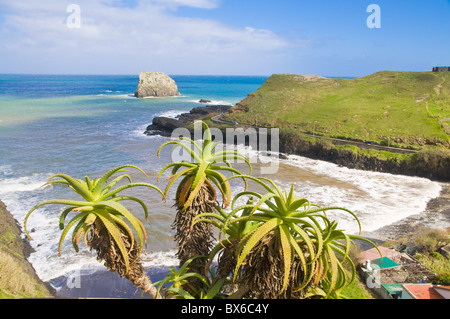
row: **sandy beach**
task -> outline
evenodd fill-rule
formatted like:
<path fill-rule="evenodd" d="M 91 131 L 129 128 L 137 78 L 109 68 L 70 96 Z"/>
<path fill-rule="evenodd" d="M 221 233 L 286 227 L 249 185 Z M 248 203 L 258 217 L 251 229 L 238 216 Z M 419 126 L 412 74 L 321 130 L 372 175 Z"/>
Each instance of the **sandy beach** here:
<path fill-rule="evenodd" d="M 410 216 L 402 220 L 387 226 L 381 228 L 374 232 L 366 232 L 362 234 L 370 238 L 375 238 L 382 241 L 397 239 L 404 236 L 412 235 L 418 232 L 422 229 L 428 228 L 435 229 L 441 229 L 449 227 L 450 223 L 450 183 L 441 183 L 442 189 L 440 196 L 429 201 L 426 209 L 423 213 Z"/>

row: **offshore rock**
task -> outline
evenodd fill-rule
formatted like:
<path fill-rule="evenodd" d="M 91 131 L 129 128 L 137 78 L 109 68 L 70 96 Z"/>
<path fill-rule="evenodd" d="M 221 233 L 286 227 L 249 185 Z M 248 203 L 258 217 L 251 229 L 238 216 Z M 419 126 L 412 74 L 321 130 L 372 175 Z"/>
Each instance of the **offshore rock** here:
<path fill-rule="evenodd" d="M 177 96 L 181 96 L 177 86 L 174 80 L 167 75 L 161 72 L 140 72 L 139 84 L 134 96 L 138 98 L 153 97 L 162 97 Z"/>

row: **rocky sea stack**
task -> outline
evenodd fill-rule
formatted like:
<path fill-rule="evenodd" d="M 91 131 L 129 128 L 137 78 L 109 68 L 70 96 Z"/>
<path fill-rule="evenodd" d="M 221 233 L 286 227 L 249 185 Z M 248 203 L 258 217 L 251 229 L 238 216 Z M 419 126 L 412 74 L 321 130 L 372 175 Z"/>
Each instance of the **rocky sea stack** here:
<path fill-rule="evenodd" d="M 161 72 L 140 72 L 139 84 L 135 94 L 136 98 L 155 97 L 181 96 L 181 95 L 174 80 L 167 75 Z"/>

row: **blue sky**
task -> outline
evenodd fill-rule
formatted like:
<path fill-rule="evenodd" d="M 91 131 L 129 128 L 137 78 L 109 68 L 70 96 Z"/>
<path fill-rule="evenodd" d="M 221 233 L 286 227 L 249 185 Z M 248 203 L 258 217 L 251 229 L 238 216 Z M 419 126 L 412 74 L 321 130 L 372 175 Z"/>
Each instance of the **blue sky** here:
<path fill-rule="evenodd" d="M 450 1 L 358 0 L 281 0 L 277 1 L 255 0 L 24 0 L 17 1 L 0 0 L 0 73 L 95 74 L 137 74 L 143 70 L 156 70 L 171 74 L 252 75 L 270 75 L 276 73 L 317 74 L 324 76 L 362 76 L 382 70 L 423 71 L 437 65 L 450 65 Z M 381 10 L 381 28 L 368 29 L 366 21 L 370 14 L 366 10 L 370 4 L 378 4 Z M 65 10 L 69 4 L 76 4 L 80 9 L 80 28 L 69 28 L 66 21 L 72 13 Z"/>

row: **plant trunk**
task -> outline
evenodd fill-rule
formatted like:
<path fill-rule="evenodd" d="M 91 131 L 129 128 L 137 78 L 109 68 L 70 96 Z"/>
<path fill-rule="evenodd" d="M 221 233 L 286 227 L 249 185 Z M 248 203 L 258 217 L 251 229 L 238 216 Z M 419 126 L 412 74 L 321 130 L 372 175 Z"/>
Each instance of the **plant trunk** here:
<path fill-rule="evenodd" d="M 208 256 L 213 245 L 213 233 L 211 225 L 207 223 L 198 223 L 191 228 L 193 219 L 198 215 L 202 213 L 214 212 L 214 204 L 215 200 L 214 196 L 206 185 L 203 185 L 189 207 L 184 212 L 182 203 L 176 200 L 177 214 L 174 222 L 172 226 L 176 231 L 175 238 L 178 247 L 177 256 L 179 258 L 181 267 L 188 259 L 197 256 Z M 192 272 L 196 272 L 203 275 L 205 266 L 207 261 L 206 258 L 197 258 L 190 264 L 189 268 Z"/>
<path fill-rule="evenodd" d="M 233 239 L 230 244 L 228 243 L 227 247 L 223 249 L 219 255 L 218 260 L 217 277 L 220 278 L 225 277 L 230 275 L 232 276 L 234 271 L 236 267 L 237 260 L 236 259 L 236 249 L 239 243 L 237 239 Z"/>
<path fill-rule="evenodd" d="M 265 236 L 253 249 L 249 254 L 247 263 L 244 266 L 240 275 L 239 282 L 244 283 L 249 288 L 244 297 L 251 299 L 294 299 L 303 298 L 308 287 L 300 291 L 296 289 L 301 286 L 305 274 L 298 256 L 295 254 L 292 264 L 289 281 L 285 290 L 281 294 L 284 276 L 284 262 L 280 240 L 278 231 L 273 231 Z"/>
<path fill-rule="evenodd" d="M 131 239 L 125 231 L 121 230 L 123 240 L 126 248 L 129 252 L 129 256 L 130 264 L 128 272 L 126 270 L 126 265 L 118 246 L 101 221 L 97 219 L 93 226 L 88 243 L 89 247 L 97 251 L 97 259 L 100 261 L 104 261 L 104 265 L 109 271 L 118 273 L 119 277 L 124 277 L 131 281 L 133 285 L 147 293 L 154 299 L 160 299 L 161 297 L 157 294 L 157 290 L 153 285 L 144 268 L 142 262 L 138 256 L 139 246 L 135 241 L 131 251 L 129 251 L 131 247 Z"/>

